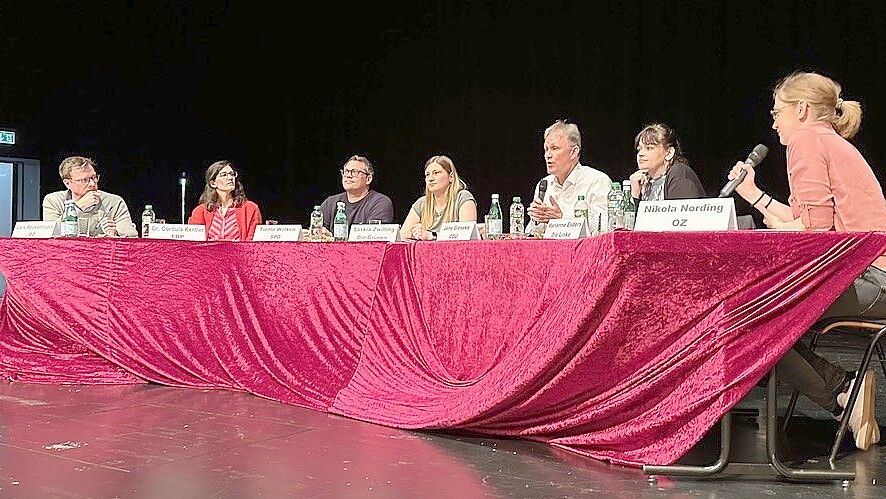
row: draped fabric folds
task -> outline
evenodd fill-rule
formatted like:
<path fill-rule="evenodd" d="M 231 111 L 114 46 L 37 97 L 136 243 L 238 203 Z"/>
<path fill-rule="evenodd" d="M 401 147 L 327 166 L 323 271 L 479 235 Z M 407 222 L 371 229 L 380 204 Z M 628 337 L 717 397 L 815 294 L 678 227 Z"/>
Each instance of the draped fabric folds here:
<path fill-rule="evenodd" d="M 198 243 L 146 240 L 0 240 L 0 270 L 9 282 L 0 310 L 0 375 L 11 381 L 57 383 L 139 383 L 149 381 L 173 386 L 243 390 L 266 398 L 377 423 L 413 429 L 449 429 L 537 440 L 593 457 L 627 464 L 674 463 L 765 374 L 865 267 L 886 251 L 886 234 L 786 233 L 751 231 L 722 233 L 615 233 L 577 241 L 501 241 L 430 243 Z"/>

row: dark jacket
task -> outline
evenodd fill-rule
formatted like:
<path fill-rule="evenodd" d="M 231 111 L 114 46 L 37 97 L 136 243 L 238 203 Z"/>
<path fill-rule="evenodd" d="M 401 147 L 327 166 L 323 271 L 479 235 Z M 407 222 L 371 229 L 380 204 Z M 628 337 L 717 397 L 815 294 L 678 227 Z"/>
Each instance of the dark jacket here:
<path fill-rule="evenodd" d="M 669 167 L 665 181 L 664 190 L 664 200 L 677 199 L 691 199 L 708 197 L 696 173 L 684 162 L 678 161 Z M 642 200 L 642 193 L 641 198 L 634 201 Z"/>

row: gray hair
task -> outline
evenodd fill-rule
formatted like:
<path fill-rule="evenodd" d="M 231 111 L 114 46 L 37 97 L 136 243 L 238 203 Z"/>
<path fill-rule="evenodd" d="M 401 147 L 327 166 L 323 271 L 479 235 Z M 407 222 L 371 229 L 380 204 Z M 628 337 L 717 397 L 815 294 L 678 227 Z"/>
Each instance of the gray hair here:
<path fill-rule="evenodd" d="M 573 123 L 568 123 L 564 120 L 557 120 L 544 131 L 543 139 L 547 139 L 552 133 L 561 133 L 565 135 L 569 142 L 581 148 L 581 137 L 579 129 L 577 125 Z"/>
<path fill-rule="evenodd" d="M 360 162 L 364 164 L 367 170 L 368 175 L 374 175 L 374 169 L 372 164 L 369 159 L 363 156 L 359 155 L 354 155 L 349 158 L 347 162 L 354 161 Z"/>

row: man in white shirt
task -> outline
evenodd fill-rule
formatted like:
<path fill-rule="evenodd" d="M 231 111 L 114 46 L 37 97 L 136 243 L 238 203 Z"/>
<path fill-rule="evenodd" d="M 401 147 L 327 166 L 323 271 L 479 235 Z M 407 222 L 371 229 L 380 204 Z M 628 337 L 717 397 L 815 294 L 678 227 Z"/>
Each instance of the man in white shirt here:
<path fill-rule="evenodd" d="M 537 185 L 528 212 L 531 220 L 526 229 L 527 233 L 543 231 L 546 223 L 551 219 L 572 218 L 575 204 L 579 195 L 584 195 L 589 207 L 588 217 L 591 230 L 595 230 L 599 219 L 606 224 L 607 198 L 611 188 L 611 180 L 605 173 L 580 163 L 581 137 L 577 125 L 558 120 L 544 131 L 544 156 L 548 175 L 543 179 L 547 181 L 547 189 L 543 199 L 539 199 L 539 191 Z"/>

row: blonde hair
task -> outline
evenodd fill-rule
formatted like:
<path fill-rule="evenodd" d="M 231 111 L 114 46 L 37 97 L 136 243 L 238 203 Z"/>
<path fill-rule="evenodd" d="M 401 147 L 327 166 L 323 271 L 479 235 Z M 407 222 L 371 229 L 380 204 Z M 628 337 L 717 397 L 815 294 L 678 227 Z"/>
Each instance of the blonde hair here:
<path fill-rule="evenodd" d="M 815 115 L 816 119 L 829 123 L 833 126 L 837 133 L 846 139 L 851 139 L 857 132 L 860 127 L 862 115 L 862 111 L 860 103 L 856 101 L 845 101 L 840 97 L 841 87 L 837 82 L 829 78 L 813 72 L 795 72 L 780 80 L 773 91 L 773 96 L 778 98 L 788 103 L 806 102 Z"/>
<path fill-rule="evenodd" d="M 442 223 L 446 223 L 456 221 L 458 215 L 457 210 L 457 201 L 459 192 L 466 189 L 466 183 L 461 180 L 451 159 L 444 155 L 432 156 L 425 164 L 424 169 L 425 171 L 429 165 L 436 164 L 440 166 L 452 176 L 452 180 L 446 191 L 446 207 L 444 211 Z M 431 227 L 434 223 L 434 214 L 435 203 L 434 196 L 426 187 L 425 200 L 421 218 L 421 225 L 426 228 Z"/>
<path fill-rule="evenodd" d="M 62 179 L 70 179 L 72 170 L 86 169 L 89 165 L 95 168 L 96 164 L 92 159 L 79 156 L 72 156 L 64 159 L 59 166 L 59 174 Z"/>

